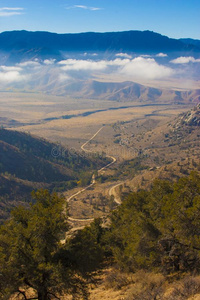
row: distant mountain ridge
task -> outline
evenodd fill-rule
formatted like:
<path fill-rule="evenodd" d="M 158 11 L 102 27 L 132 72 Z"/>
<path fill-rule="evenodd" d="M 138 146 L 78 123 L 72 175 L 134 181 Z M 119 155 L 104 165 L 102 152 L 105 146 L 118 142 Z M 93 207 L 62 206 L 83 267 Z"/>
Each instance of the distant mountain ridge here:
<path fill-rule="evenodd" d="M 199 47 L 200 47 L 200 40 L 196 39 L 186 38 L 181 38 L 180 41 L 188 45 L 193 45 Z"/>
<path fill-rule="evenodd" d="M 196 103 L 200 102 L 200 90 L 191 90 L 185 91 L 171 90 L 146 86 L 141 84 L 130 81 L 118 82 L 102 82 L 95 80 L 90 80 L 86 81 L 78 81 L 64 85 L 64 89 L 60 88 L 58 95 L 64 96 L 65 95 L 69 95 L 76 98 L 113 100 L 112 101 L 122 102 L 126 101 L 131 102 L 137 101 L 147 103 L 151 101 L 153 103 L 165 103 L 166 101 L 172 103 Z M 49 91 L 51 94 L 52 92 L 50 89 Z"/>
<path fill-rule="evenodd" d="M 8 32 L 4 32 L 0 34 L 0 52 L 5 56 L 9 52 L 8 58 L 11 60 L 19 60 L 25 58 L 31 59 L 35 57 L 45 58 L 52 57 L 58 59 L 62 59 L 62 51 L 73 51 L 77 52 L 84 51 L 100 51 L 104 52 L 106 51 L 117 52 L 119 51 L 153 53 L 164 52 L 181 52 L 200 51 L 200 46 L 188 44 L 184 41 L 173 39 L 151 31 L 135 31 L 113 32 L 98 33 L 92 32 L 69 34 L 61 34 L 46 32 L 13 31 L 12 31 Z"/>

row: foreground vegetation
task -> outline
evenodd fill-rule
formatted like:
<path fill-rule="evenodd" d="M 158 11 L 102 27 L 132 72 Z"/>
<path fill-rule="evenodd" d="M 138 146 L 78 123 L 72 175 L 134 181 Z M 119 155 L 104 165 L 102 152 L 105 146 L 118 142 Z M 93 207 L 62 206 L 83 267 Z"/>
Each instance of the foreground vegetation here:
<path fill-rule="evenodd" d="M 130 194 L 120 207 L 113 212 L 111 216 L 111 226 L 108 234 L 113 255 L 116 261 L 122 268 L 134 271 L 139 269 L 158 270 L 165 273 L 191 271 L 198 270 L 200 261 L 200 177 L 195 171 L 187 177 L 179 179 L 177 183 L 173 183 L 166 181 L 156 180 L 153 184 L 151 191 L 140 190 L 139 192 Z"/>
<path fill-rule="evenodd" d="M 1 226 L 0 235 L 0 258 L 1 270 L 0 293 L 1 299 L 8 299 L 14 293 L 18 293 L 24 299 L 37 299 L 42 300 L 55 299 L 66 293 L 73 294 L 74 299 L 88 299 L 89 295 L 86 286 L 91 280 L 93 271 L 99 269 L 103 264 L 108 266 L 114 263 L 120 274 L 116 271 L 106 280 L 117 289 L 128 284 L 130 275 L 135 277 L 142 269 L 143 275 L 139 278 L 146 277 L 146 284 L 142 289 L 142 279 L 140 281 L 140 291 L 133 287 L 129 299 L 164 299 L 164 287 L 167 278 L 172 281 L 187 274 L 198 273 L 200 261 L 200 175 L 196 172 L 192 172 L 189 176 L 181 178 L 175 183 L 168 181 L 155 180 L 150 191 L 141 190 L 135 193 L 129 194 L 120 206 L 111 213 L 110 220 L 110 225 L 104 228 L 100 219 L 96 219 L 91 225 L 79 231 L 74 235 L 69 235 L 65 243 L 61 243 L 62 235 L 70 229 L 63 211 L 64 199 L 56 194 L 50 194 L 46 189 L 33 193 L 33 198 L 37 201 L 28 208 L 20 207 L 13 210 L 11 219 Z M 193 291 L 199 292 L 200 288 L 199 280 L 189 277 L 174 292 L 168 299 L 188 299 L 180 298 L 183 291 L 187 295 L 187 281 Z M 153 277 L 148 272 L 160 274 Z"/>
<path fill-rule="evenodd" d="M 80 294 L 85 300 L 88 294 L 85 290 L 83 277 L 87 270 L 81 271 L 82 269 L 76 263 L 76 259 L 73 258 L 70 248 L 63 247 L 60 241 L 61 237 L 61 233 L 65 232 L 68 228 L 63 210 L 64 199 L 54 194 L 51 195 L 47 190 L 41 190 L 33 193 L 36 203 L 29 208 L 19 207 L 13 210 L 11 219 L 1 226 L 0 233 L 0 262 L 1 268 L 0 295 L 1 299 L 9 299 L 12 294 L 16 293 L 24 299 L 36 299 L 41 300 L 54 299 L 59 295 L 68 292 L 72 293 L 78 297 Z M 26 296 L 32 294 L 32 296 Z"/>

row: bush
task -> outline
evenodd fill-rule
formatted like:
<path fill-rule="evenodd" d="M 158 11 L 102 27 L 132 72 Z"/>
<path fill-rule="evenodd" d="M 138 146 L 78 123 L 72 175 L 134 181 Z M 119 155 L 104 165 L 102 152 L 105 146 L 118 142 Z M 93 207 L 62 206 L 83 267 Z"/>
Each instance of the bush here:
<path fill-rule="evenodd" d="M 128 285 L 130 283 L 130 279 L 129 281 L 127 274 L 122 273 L 116 270 L 112 270 L 107 276 L 105 279 L 105 284 L 107 288 L 113 288 L 115 290 L 119 290 L 123 287 Z"/>
<path fill-rule="evenodd" d="M 133 279 L 135 284 L 134 285 L 130 290 L 125 300 L 146 300 L 159 299 L 163 299 L 165 278 L 162 274 L 147 273 L 143 271 L 139 271 L 134 275 Z"/>
<path fill-rule="evenodd" d="M 179 283 L 179 284 L 174 287 L 171 293 L 167 296 L 166 300 L 175 300 L 173 299 L 180 300 L 186 300 L 191 297 L 199 293 L 200 293 L 200 278 L 197 277 L 197 278 L 190 276 L 186 277 Z"/>

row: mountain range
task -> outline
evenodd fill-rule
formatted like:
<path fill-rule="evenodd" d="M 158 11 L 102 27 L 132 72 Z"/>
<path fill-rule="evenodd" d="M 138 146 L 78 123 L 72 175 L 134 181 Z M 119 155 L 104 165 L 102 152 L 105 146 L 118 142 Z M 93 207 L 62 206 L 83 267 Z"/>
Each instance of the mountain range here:
<path fill-rule="evenodd" d="M 67 94 L 77 98 L 98 99 L 103 99 L 116 101 L 121 102 L 128 101 L 133 102 L 131 101 L 147 102 L 149 101 L 154 102 L 167 103 L 165 102 L 180 103 L 198 103 L 200 100 L 200 90 L 182 91 L 150 87 L 146 86 L 133 82 L 129 81 L 119 82 L 102 82 L 95 80 L 90 80 L 86 81 L 77 81 L 66 85 L 60 89 L 60 95 L 65 95 Z"/>
<path fill-rule="evenodd" d="M 199 48 L 200 48 L 200 40 L 195 39 L 187 38 L 184 39 L 183 37 L 181 40 L 180 38 L 180 41 L 186 44 L 188 44 L 196 46 Z"/>
<path fill-rule="evenodd" d="M 4 32 L 0 34 L 0 47 L 1 61 L 8 63 L 18 62 L 22 60 L 37 58 L 45 59 L 50 57 L 59 60 L 65 58 L 65 52 L 82 52 L 86 51 L 111 52 L 115 53 L 117 52 L 150 53 L 154 53 L 165 52 L 170 53 L 175 52 L 188 53 L 195 52 L 200 52 L 200 46 L 198 41 L 184 39 L 182 40 L 173 39 L 151 31 L 134 31 L 114 32 L 98 33 L 92 32 L 72 34 L 59 34 L 47 32 L 12 31 L 8 32 Z"/>

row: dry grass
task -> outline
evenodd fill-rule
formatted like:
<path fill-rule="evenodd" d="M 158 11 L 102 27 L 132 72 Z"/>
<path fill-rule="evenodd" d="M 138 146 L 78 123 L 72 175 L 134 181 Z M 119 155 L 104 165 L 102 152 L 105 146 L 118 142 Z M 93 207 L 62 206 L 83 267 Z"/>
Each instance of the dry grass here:
<path fill-rule="evenodd" d="M 88 285 L 89 295 L 89 300 L 160 300 L 200 300 L 200 277 L 196 276 L 186 275 L 182 278 L 172 282 L 166 277 L 159 273 L 148 273 L 142 270 L 135 273 L 124 273 L 114 268 L 109 268 L 96 273 L 94 276 L 94 280 Z M 22 297 L 15 293 L 9 300 L 22 300 Z M 59 298 L 62 300 L 70 300 L 75 299 L 70 295 L 66 295 Z M 26 292 L 28 296 L 34 296 L 34 292 L 30 289 Z"/>
<path fill-rule="evenodd" d="M 195 276 L 187 275 L 181 279 L 171 283 L 162 274 L 156 273 L 148 273 L 144 271 L 139 271 L 134 274 L 130 274 L 122 273 L 118 270 L 114 269 L 110 269 L 108 270 L 104 270 L 103 274 L 101 275 L 100 282 L 98 277 L 98 285 L 90 289 L 90 300 L 112 299 L 113 300 L 154 300 L 152 299 L 161 300 L 199 300 L 200 292 L 200 276 Z"/>

